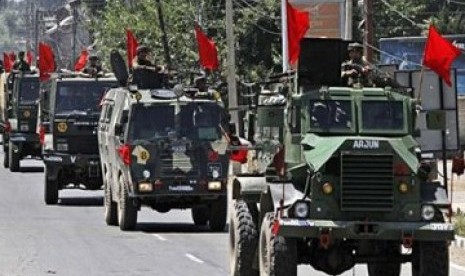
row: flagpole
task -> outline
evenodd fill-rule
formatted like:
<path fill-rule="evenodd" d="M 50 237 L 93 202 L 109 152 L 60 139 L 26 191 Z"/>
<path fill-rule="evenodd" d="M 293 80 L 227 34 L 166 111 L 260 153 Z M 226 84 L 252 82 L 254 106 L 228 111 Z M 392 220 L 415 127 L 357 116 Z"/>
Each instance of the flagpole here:
<path fill-rule="evenodd" d="M 282 54 L 283 62 L 282 60 L 283 66 L 283 73 L 287 72 L 289 69 L 289 57 L 288 36 L 287 15 L 287 1 L 289 0 L 282 0 L 281 3 L 282 33 Z"/>
<path fill-rule="evenodd" d="M 421 104 L 422 92 L 422 86 L 424 71 L 424 66 L 422 63 L 420 74 L 419 83 L 419 87 L 418 87 L 419 89 L 417 98 L 418 102 L 418 104 Z"/>

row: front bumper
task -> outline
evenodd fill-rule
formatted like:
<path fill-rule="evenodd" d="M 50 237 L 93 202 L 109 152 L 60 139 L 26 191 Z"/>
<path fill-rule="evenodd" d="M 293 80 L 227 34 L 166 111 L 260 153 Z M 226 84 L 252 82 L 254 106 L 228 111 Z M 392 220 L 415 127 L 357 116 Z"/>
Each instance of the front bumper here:
<path fill-rule="evenodd" d="M 413 240 L 426 241 L 447 241 L 454 240 L 454 229 L 452 224 L 446 223 L 410 222 L 374 222 L 352 221 L 338 221 L 299 219 L 283 218 L 276 221 L 275 229 L 277 229 L 276 234 L 288 237 L 311 238 L 319 238 L 323 235 L 328 235 L 332 238 L 337 239 L 370 240 L 401 240 L 407 237 Z"/>

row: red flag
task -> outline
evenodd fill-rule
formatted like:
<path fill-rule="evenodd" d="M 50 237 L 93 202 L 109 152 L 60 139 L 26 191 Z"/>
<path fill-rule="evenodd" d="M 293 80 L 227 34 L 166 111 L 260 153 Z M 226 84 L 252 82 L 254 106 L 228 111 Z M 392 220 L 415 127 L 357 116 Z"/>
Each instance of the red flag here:
<path fill-rule="evenodd" d="M 242 138 L 238 137 L 230 137 L 232 138 L 230 144 L 233 146 L 239 146 L 239 150 L 233 150 L 230 155 L 230 160 L 238 162 L 242 164 L 247 163 L 247 158 L 248 152 L 247 147 L 250 146 L 250 142 Z M 242 149 L 241 145 L 242 146 L 244 147 Z"/>
<path fill-rule="evenodd" d="M 81 71 L 86 66 L 89 54 L 87 51 L 88 50 L 84 50 L 86 49 L 82 50 L 80 55 L 74 67 L 75 71 Z"/>
<path fill-rule="evenodd" d="M 217 50 L 215 43 L 211 38 L 210 40 L 197 24 L 195 24 L 195 29 L 196 37 L 198 45 L 200 61 L 201 66 L 206 69 L 213 70 L 218 69 L 219 65 Z"/>
<path fill-rule="evenodd" d="M 27 51 L 26 57 L 27 59 L 27 63 L 30 65 L 32 65 L 32 63 L 34 59 L 34 57 L 31 51 Z"/>
<path fill-rule="evenodd" d="M 126 30 L 127 44 L 127 53 L 128 67 L 131 68 L 132 68 L 132 62 L 134 58 L 136 55 L 138 45 L 138 41 L 130 30 Z"/>
<path fill-rule="evenodd" d="M 309 28 L 309 13 L 297 10 L 287 1 L 287 17 L 288 41 L 289 63 L 294 64 L 298 60 L 300 53 L 300 40 L 304 37 L 306 33 Z"/>
<path fill-rule="evenodd" d="M 10 58 L 9 54 L 5 53 L 3 53 L 3 58 L 4 68 L 6 72 L 10 72 L 12 68 L 13 64 L 13 63 L 10 59 Z"/>
<path fill-rule="evenodd" d="M 452 63 L 462 52 L 449 41 L 441 36 L 433 25 L 430 25 L 428 37 L 425 46 L 423 61 L 423 64 L 431 69 L 437 73 L 446 83 L 449 87 L 451 86 L 450 73 L 450 68 Z"/>
<path fill-rule="evenodd" d="M 13 50 L 9 55 L 10 59 L 10 60 L 13 64 L 16 60 L 16 56 Z"/>
<path fill-rule="evenodd" d="M 50 78 L 50 73 L 54 72 L 55 70 L 55 63 L 53 51 L 51 47 L 48 44 L 40 42 L 42 43 L 39 43 L 39 63 L 38 65 L 40 73 L 39 79 L 42 81 L 47 80 Z"/>

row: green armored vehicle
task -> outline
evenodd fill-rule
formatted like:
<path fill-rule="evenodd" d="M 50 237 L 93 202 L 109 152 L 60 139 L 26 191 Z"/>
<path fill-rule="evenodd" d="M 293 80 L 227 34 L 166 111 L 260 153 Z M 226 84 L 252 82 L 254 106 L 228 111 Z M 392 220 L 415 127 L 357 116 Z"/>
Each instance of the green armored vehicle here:
<path fill-rule="evenodd" d="M 164 214 L 172 209 L 191 209 L 193 220 L 196 225 L 208 225 L 212 231 L 223 231 L 226 223 L 227 206 L 226 195 L 226 183 L 229 161 L 227 153 L 227 143 L 223 133 L 228 131 L 228 116 L 220 101 L 210 93 L 191 88 L 184 88 L 180 85 L 173 88 L 166 82 L 166 78 L 157 73 L 146 70 L 134 70 L 131 85 L 127 86 L 127 70 L 120 55 L 114 52 L 112 56 L 113 69 L 122 87 L 109 90 L 103 101 L 103 107 L 98 129 L 99 146 L 105 190 L 106 224 L 119 226 L 121 230 L 132 230 L 136 228 L 138 210 L 144 205 Z"/>
<path fill-rule="evenodd" d="M 38 75 L 31 72 L 23 72 L 19 73 L 9 73 L 2 88 L 2 94 L 4 98 L 4 130 L 3 134 L 4 150 L 4 167 L 9 169 L 13 172 L 19 171 L 20 167 L 20 160 L 26 157 L 41 157 L 41 149 L 39 141 L 39 137 L 36 131 L 37 127 L 38 102 L 39 94 L 39 79 Z"/>
<path fill-rule="evenodd" d="M 39 132 L 42 145 L 43 159 L 45 166 L 44 199 L 46 204 L 56 204 L 59 197 L 59 190 L 71 188 L 94 190 L 100 189 L 102 185 L 97 139 L 97 126 L 101 108 L 101 102 L 106 92 L 112 87 L 118 86 L 113 76 L 98 78 L 87 78 L 74 74 L 53 74 L 51 79 L 41 84 L 39 123 Z"/>
<path fill-rule="evenodd" d="M 413 275 L 448 275 L 449 267 L 448 241 L 455 239 L 452 225 L 444 222 L 443 212 L 449 205 L 446 188 L 428 177 L 429 168 L 420 160 L 420 149 L 414 137 L 417 102 L 404 90 L 388 88 L 356 88 L 339 86 L 340 65 L 343 60 L 347 43 L 339 40 L 306 39 L 303 44 L 298 84 L 286 94 L 287 103 L 271 104 L 259 103 L 255 112 L 257 116 L 254 127 L 255 168 L 249 174 L 237 175 L 233 182 L 233 206 L 230 225 L 231 275 L 287 275 L 297 275 L 297 265 L 307 264 L 330 275 L 338 275 L 360 263 L 367 263 L 369 276 L 400 275 L 401 263 L 411 262 Z M 283 122 L 279 125 L 267 115 L 274 111 Z M 327 59 L 317 59 L 326 54 Z"/>

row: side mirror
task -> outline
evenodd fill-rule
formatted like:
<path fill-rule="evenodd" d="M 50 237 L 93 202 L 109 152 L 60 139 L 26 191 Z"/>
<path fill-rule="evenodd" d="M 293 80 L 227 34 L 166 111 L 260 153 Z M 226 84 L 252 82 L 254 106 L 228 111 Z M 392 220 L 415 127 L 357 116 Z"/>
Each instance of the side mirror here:
<path fill-rule="evenodd" d="M 121 124 L 117 123 L 116 125 L 115 123 L 114 134 L 114 135 L 119 137 L 120 136 L 123 134 L 123 126 Z"/>
<path fill-rule="evenodd" d="M 432 111 L 428 111 L 426 115 L 426 120 L 427 128 L 431 130 L 445 130 L 446 128 L 446 112 L 442 110 L 436 110 Z"/>

